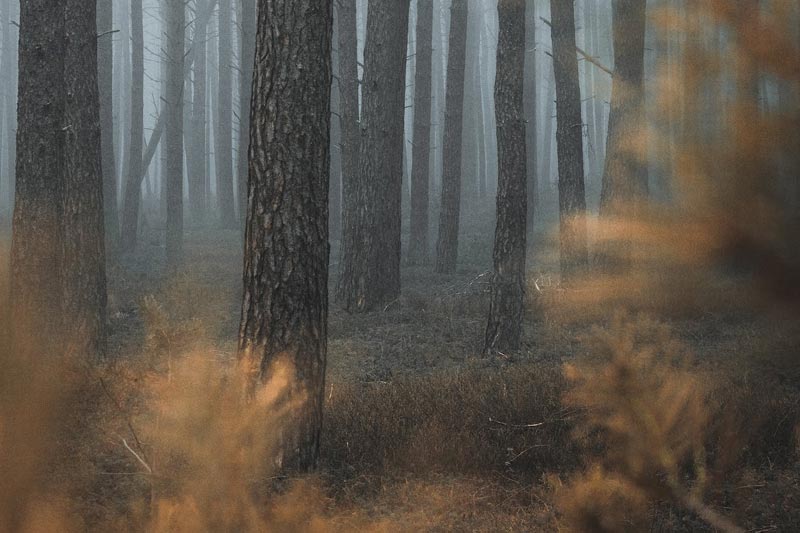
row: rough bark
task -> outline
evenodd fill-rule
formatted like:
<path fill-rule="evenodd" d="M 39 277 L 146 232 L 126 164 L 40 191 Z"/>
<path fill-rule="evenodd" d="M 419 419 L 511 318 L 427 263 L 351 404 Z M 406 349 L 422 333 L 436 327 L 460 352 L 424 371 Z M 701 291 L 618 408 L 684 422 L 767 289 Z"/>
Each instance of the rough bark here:
<path fill-rule="evenodd" d="M 114 150 L 113 67 L 113 0 L 98 0 L 97 5 L 98 47 L 98 80 L 100 95 L 102 159 L 104 206 L 107 249 L 111 255 L 115 249 L 119 236 L 119 219 L 117 208 L 116 172 Z"/>
<path fill-rule="evenodd" d="M 453 273 L 456 269 L 458 250 L 458 240 L 461 194 L 462 136 L 466 54 L 466 45 L 468 10 L 466 0 L 453 0 L 451 15 L 446 84 L 445 121 L 443 139 L 443 167 L 440 218 L 435 269 L 437 273 Z"/>
<path fill-rule="evenodd" d="M 352 254 L 343 256 L 341 277 L 339 286 L 344 308 L 355 311 L 367 311 L 396 299 L 400 292 L 401 207 L 403 163 L 404 107 L 409 0 L 399 0 L 395 2 L 375 3 L 370 6 L 367 21 L 367 35 L 364 54 L 365 60 L 362 100 L 361 136 L 359 154 L 359 176 L 356 195 L 358 209 L 353 234 L 355 245 L 347 247 Z"/>
<path fill-rule="evenodd" d="M 343 266 L 354 257 L 356 242 L 355 228 L 358 206 L 359 152 L 359 86 L 358 71 L 357 10 L 356 0 L 343 0 L 336 5 L 338 30 L 338 83 L 340 99 L 339 114 L 341 133 L 342 210 L 340 261 Z M 339 297 L 343 297 L 341 286 L 337 288 Z"/>
<path fill-rule="evenodd" d="M 556 132 L 559 177 L 558 186 L 559 194 L 561 274 L 563 283 L 569 283 L 584 271 L 588 263 L 585 212 L 586 208 L 584 176 L 581 101 L 575 35 L 575 21 L 573 0 L 552 0 L 551 5 L 553 49 L 557 123 Z"/>
<path fill-rule="evenodd" d="M 243 226 L 246 214 L 247 181 L 248 171 L 248 154 L 250 139 L 250 110 L 252 95 L 253 70 L 255 49 L 256 31 L 256 0 L 241 0 L 241 27 L 240 54 L 241 62 L 239 91 L 239 127 L 237 171 L 240 222 Z"/>
<path fill-rule="evenodd" d="M 287 402 L 298 402 L 281 433 L 278 462 L 282 467 L 303 470 L 313 469 L 318 461 L 323 402 L 326 356 L 328 244 L 327 207 L 328 196 L 332 9 L 331 0 L 262 0 L 259 8 L 252 117 L 247 219 L 245 237 L 244 292 L 239 347 L 241 356 L 250 360 L 256 378 L 267 379 L 274 364 L 281 360 L 294 371 L 295 379 L 290 383 Z"/>
<path fill-rule="evenodd" d="M 526 169 L 526 137 L 524 93 L 525 37 L 525 0 L 500 0 L 498 4 L 499 30 L 495 92 L 499 161 L 499 173 L 496 216 L 497 220 L 493 255 L 494 269 L 491 286 L 491 296 L 485 346 L 487 352 L 502 352 L 519 349 L 524 311 L 526 243 L 527 180 Z"/>
<path fill-rule="evenodd" d="M 183 248 L 183 93 L 184 78 L 185 11 L 183 2 L 166 1 L 166 92 L 164 106 L 165 121 L 164 125 L 166 157 L 166 253 L 168 266 L 176 268 L 182 260 Z"/>
<path fill-rule="evenodd" d="M 234 199 L 234 189 L 232 151 L 232 19 L 231 0 L 219 0 L 218 41 L 219 53 L 218 60 L 219 66 L 217 112 L 217 118 L 215 132 L 215 154 L 218 206 L 222 228 L 232 229 L 237 227 Z"/>
<path fill-rule="evenodd" d="M 611 111 L 609 117 L 606 158 L 602 184 L 600 214 L 606 217 L 619 215 L 625 210 L 633 207 L 632 203 L 647 194 L 647 173 L 644 154 L 639 152 L 636 148 L 644 131 L 644 47 L 646 20 L 646 0 L 615 0 L 613 4 L 614 72 L 612 83 Z"/>
<path fill-rule="evenodd" d="M 123 251 L 129 251 L 136 247 L 138 232 L 138 216 L 142 197 L 141 184 L 143 173 L 142 165 L 144 125 L 144 45 L 142 0 L 130 0 L 132 61 L 132 83 L 130 89 L 130 153 L 123 197 L 123 222 L 120 243 Z"/>
<path fill-rule="evenodd" d="M 427 263 L 429 251 L 429 189 L 431 116 L 433 32 L 433 0 L 419 0 L 416 29 L 416 63 L 414 106 L 414 125 L 412 157 L 411 187 L 410 238 L 408 252 L 408 263 L 412 265 Z"/>

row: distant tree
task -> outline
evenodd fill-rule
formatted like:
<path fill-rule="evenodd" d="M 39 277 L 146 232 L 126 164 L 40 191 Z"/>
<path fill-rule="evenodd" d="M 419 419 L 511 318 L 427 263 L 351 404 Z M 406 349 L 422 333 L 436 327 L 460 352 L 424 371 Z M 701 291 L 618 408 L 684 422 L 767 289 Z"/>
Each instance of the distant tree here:
<path fill-rule="evenodd" d="M 414 126 L 412 156 L 411 189 L 410 238 L 408 252 L 408 263 L 413 265 L 427 262 L 429 251 L 429 193 L 431 118 L 433 33 L 433 0 L 419 0 L 416 30 L 416 65 L 414 105 Z"/>
<path fill-rule="evenodd" d="M 608 128 L 607 153 L 603 175 L 601 195 L 601 216 L 614 216 L 620 214 L 620 209 L 632 207 L 631 203 L 647 194 L 647 171 L 644 154 L 636 152 L 637 141 L 644 133 L 644 50 L 646 19 L 646 0 L 614 0 L 613 5 L 614 74 L 612 82 L 612 94 Z"/>
<path fill-rule="evenodd" d="M 206 131 L 207 113 L 207 54 L 208 20 L 201 15 L 208 9 L 209 0 L 196 0 L 196 16 L 192 41 L 193 45 L 191 50 L 192 58 L 192 99 L 191 103 L 189 141 L 186 146 L 187 158 L 189 210 L 192 222 L 197 226 L 204 222 L 207 212 L 207 201 L 208 193 L 206 189 L 207 171 L 206 163 L 207 141 Z"/>
<path fill-rule="evenodd" d="M 143 172 L 142 161 L 144 126 L 144 45 L 142 0 L 130 0 L 132 63 L 132 84 L 130 90 L 131 101 L 130 108 L 130 146 L 131 156 L 129 157 L 124 192 L 122 237 L 121 242 L 123 249 L 127 251 L 132 249 L 136 246 L 138 230 L 138 217 L 141 201 L 141 187 Z"/>
<path fill-rule="evenodd" d="M 240 222 L 243 226 L 246 216 L 248 161 L 248 154 L 250 138 L 250 110 L 252 95 L 252 87 L 256 34 L 256 0 L 241 0 L 240 41 L 240 56 L 241 66 L 239 70 L 240 77 L 239 88 L 239 126 L 237 172 Z"/>
<path fill-rule="evenodd" d="M 558 186 L 559 194 L 561 274 L 563 282 L 569 283 L 585 269 L 588 263 L 585 214 L 586 210 L 584 175 L 581 101 L 575 35 L 574 0 L 551 0 L 552 37 L 556 101 L 557 129 L 556 134 L 559 177 Z"/>
<path fill-rule="evenodd" d="M 468 8 L 467 0 L 452 0 L 451 17 L 448 56 L 448 67 L 445 110 L 443 169 L 439 231 L 437 243 L 437 253 L 435 269 L 437 273 L 453 273 L 456 268 L 458 252 L 458 238 L 461 200 L 462 160 L 461 154 L 462 144 L 463 111 L 466 55 Z"/>
<path fill-rule="evenodd" d="M 230 229 L 237 227 L 234 203 L 234 191 L 232 149 L 232 13 L 231 0 L 219 0 L 218 37 L 219 54 L 218 59 L 218 87 L 217 112 L 215 134 L 215 154 L 217 185 L 218 205 L 222 227 Z"/>
<path fill-rule="evenodd" d="M 279 459 L 284 467 L 308 470 L 315 467 L 319 454 L 326 358 L 328 247 L 329 109 L 331 77 L 332 0 L 283 0 L 259 3 L 251 134 L 252 146 L 249 169 L 248 210 L 245 237 L 244 293 L 239 342 L 240 356 L 250 360 L 257 379 L 267 379 L 271 363 L 282 357 L 287 358 L 295 371 L 295 381 L 291 384 L 290 401 L 300 402 L 288 428 L 283 428 Z"/>
<path fill-rule="evenodd" d="M 117 208 L 117 193 L 114 145 L 113 62 L 113 0 L 97 0 L 98 49 L 98 79 L 100 95 L 101 128 L 102 144 L 102 167 L 104 179 L 104 201 L 106 236 L 108 252 L 112 254 L 119 240 L 119 220 Z M 4 24 L 4 29 L 9 26 Z"/>
<path fill-rule="evenodd" d="M 365 60 L 362 99 L 361 139 L 359 153 L 359 178 L 356 183 L 357 214 L 351 235 L 353 245 L 346 245 L 342 261 L 339 294 L 345 309 L 355 311 L 367 311 L 398 298 L 400 291 L 401 215 L 400 208 L 402 191 L 406 56 L 408 34 L 409 0 L 398 0 L 390 2 L 376 2 L 370 5 L 364 54 Z"/>
<path fill-rule="evenodd" d="M 519 349 L 524 310 L 526 246 L 527 177 L 526 170 L 526 129 L 524 95 L 524 79 L 526 20 L 525 16 L 526 4 L 525 0 L 498 0 L 499 34 L 497 53 L 497 73 L 495 88 L 499 161 L 499 173 L 494 250 L 494 272 L 492 277 L 489 316 L 485 341 L 485 351 L 490 352 Z"/>
<path fill-rule="evenodd" d="M 166 141 L 166 249 L 167 262 L 170 267 L 175 267 L 182 261 L 183 249 L 183 160 L 184 156 L 183 129 L 183 106 L 185 26 L 185 9 L 182 1 L 165 1 L 166 45 L 166 90 L 164 106 L 164 126 Z"/>
<path fill-rule="evenodd" d="M 525 13 L 526 36 L 525 41 L 525 50 L 524 107 L 525 105 L 527 159 L 526 163 L 527 181 L 527 211 L 526 220 L 528 236 L 532 239 L 534 216 L 534 211 L 537 201 L 538 187 L 537 132 L 538 125 L 537 108 L 538 103 L 537 90 L 538 73 L 536 58 L 536 24 L 537 18 L 536 1 L 527 2 Z"/>
<path fill-rule="evenodd" d="M 42 354 L 57 355 L 99 356 L 105 352 L 106 328 L 106 303 L 103 192 L 98 76 L 96 4 L 80 0 L 63 0 L 55 5 L 49 0 L 33 0 L 21 3 L 20 22 L 20 65 L 17 179 L 11 258 L 12 347 L 21 357 L 38 357 Z"/>

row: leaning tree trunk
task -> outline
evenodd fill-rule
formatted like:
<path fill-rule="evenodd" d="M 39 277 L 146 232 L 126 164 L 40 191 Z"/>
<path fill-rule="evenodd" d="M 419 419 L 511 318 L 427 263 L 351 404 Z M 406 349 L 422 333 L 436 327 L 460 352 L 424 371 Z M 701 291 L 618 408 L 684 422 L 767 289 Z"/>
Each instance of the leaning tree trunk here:
<path fill-rule="evenodd" d="M 215 154 L 220 220 L 223 228 L 232 229 L 237 227 L 234 200 L 233 164 L 232 159 L 232 70 L 231 65 L 233 57 L 232 52 L 232 17 L 231 0 L 220 0 L 218 21 L 219 25 L 219 54 L 218 59 L 219 75 L 217 109 L 217 120 L 215 132 Z"/>
<path fill-rule="evenodd" d="M 184 78 L 185 9 L 182 1 L 166 1 L 166 62 L 166 97 L 164 101 L 166 152 L 166 253 L 168 265 L 172 268 L 177 267 L 182 260 L 183 250 L 183 95 Z"/>
<path fill-rule="evenodd" d="M 138 231 L 138 218 L 142 196 L 141 187 L 143 172 L 142 165 L 143 145 L 144 79 L 144 45 L 142 0 L 130 0 L 131 18 L 132 54 L 132 82 L 130 90 L 131 99 L 130 130 L 130 154 L 124 191 L 123 217 L 121 244 L 124 251 L 129 251 L 136 247 Z"/>
<path fill-rule="evenodd" d="M 237 175 L 240 222 L 243 226 L 246 215 L 248 164 L 248 154 L 250 139 L 250 105 L 252 93 L 253 70 L 255 49 L 256 29 L 256 0 L 241 0 L 240 66 L 239 107 L 239 129 L 237 171 Z"/>
<path fill-rule="evenodd" d="M 525 0 L 500 0 L 498 4 L 499 30 L 497 57 L 497 74 L 495 86 L 499 170 L 494 251 L 494 272 L 491 285 L 491 297 L 484 349 L 489 353 L 520 349 L 525 290 L 527 184 L 526 165 L 526 129 L 524 93 L 525 37 Z"/>
<path fill-rule="evenodd" d="M 356 243 L 355 227 L 358 207 L 358 192 L 364 185 L 359 183 L 359 88 L 357 46 L 357 7 L 356 0 L 343 0 L 337 4 L 338 42 L 338 81 L 340 100 L 339 113 L 341 136 L 342 208 L 340 261 L 343 265 L 354 258 Z M 345 298 L 341 288 L 337 286 L 337 295 L 341 298 Z"/>
<path fill-rule="evenodd" d="M 113 65 L 113 0 L 98 0 L 97 5 L 98 47 L 98 80 L 100 95 L 100 101 L 102 148 L 102 168 L 104 180 L 104 202 L 106 237 L 108 252 L 113 253 L 119 238 L 119 220 L 117 210 L 117 199 L 116 172 L 114 150 Z"/>
<path fill-rule="evenodd" d="M 458 238 L 461 196 L 461 163 L 463 112 L 466 56 L 466 46 L 468 9 L 466 0 L 452 0 L 451 17 L 448 56 L 445 122 L 443 138 L 444 149 L 440 217 L 435 270 L 439 273 L 453 273 L 456 269 L 458 250 Z"/>
<path fill-rule="evenodd" d="M 342 261 L 339 291 L 345 310 L 366 311 L 396 299 L 400 291 L 401 211 L 406 60 L 409 0 L 390 1 L 371 4 L 367 20 L 367 36 L 364 55 L 365 59 L 364 78 L 362 85 L 362 127 L 359 157 L 359 178 L 356 185 L 357 214 L 352 233 L 353 245 L 347 245 Z"/>
<path fill-rule="evenodd" d="M 278 461 L 280 466 L 302 470 L 313 469 L 318 461 L 323 402 L 326 356 L 328 253 L 329 104 L 331 77 L 332 0 L 283 0 L 259 3 L 251 134 L 252 146 L 249 171 L 248 208 L 245 237 L 244 290 L 239 346 L 241 356 L 249 359 L 256 379 L 267 380 L 274 364 L 288 363 L 295 372 L 287 396 L 294 412 L 281 432 Z"/>
<path fill-rule="evenodd" d="M 585 213 L 586 207 L 584 178 L 581 100 L 575 37 L 574 0 L 551 0 L 552 40 L 556 97 L 557 128 L 556 133 L 559 179 L 558 185 L 559 193 L 561 276 L 564 283 L 570 283 L 585 270 L 588 262 Z"/>
<path fill-rule="evenodd" d="M 430 154 L 432 75 L 432 61 L 433 45 L 432 41 L 433 19 L 433 0 L 419 0 L 417 17 L 416 40 L 416 63 L 414 110 L 414 123 L 411 182 L 410 241 L 408 251 L 408 263 L 412 265 L 426 263 L 428 258 L 429 216 L 429 192 Z"/>

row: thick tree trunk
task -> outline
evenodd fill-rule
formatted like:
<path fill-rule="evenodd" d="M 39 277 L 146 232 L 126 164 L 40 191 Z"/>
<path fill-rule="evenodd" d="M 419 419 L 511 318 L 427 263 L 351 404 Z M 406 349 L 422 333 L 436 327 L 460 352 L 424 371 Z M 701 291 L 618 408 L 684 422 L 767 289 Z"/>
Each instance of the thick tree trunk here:
<path fill-rule="evenodd" d="M 432 79 L 432 61 L 433 43 L 432 39 L 433 9 L 433 0 L 419 0 L 417 16 L 416 35 L 416 63 L 414 109 L 414 124 L 411 183 L 410 241 L 408 251 L 408 263 L 413 265 L 427 263 L 429 251 L 429 194 L 431 111 Z"/>
<path fill-rule="evenodd" d="M 183 2 L 166 1 L 166 59 L 167 63 L 166 74 L 166 95 L 164 104 L 166 149 L 166 246 L 167 263 L 173 269 L 182 262 L 183 248 L 183 109 L 185 18 L 185 11 Z"/>
<path fill-rule="evenodd" d="M 98 80 L 100 95 L 100 106 L 101 120 L 103 188 L 105 217 L 106 243 L 109 254 L 113 254 L 119 239 L 119 216 L 117 210 L 116 172 L 114 150 L 113 67 L 113 0 L 97 0 L 98 51 Z"/>
<path fill-rule="evenodd" d="M 614 72 L 612 84 L 611 108 L 608 127 L 607 154 L 603 176 L 601 195 L 601 215 L 607 217 L 619 216 L 624 211 L 633 207 L 633 203 L 647 194 L 647 172 L 644 153 L 638 152 L 636 148 L 644 131 L 644 44 L 646 21 L 646 0 L 615 0 L 613 4 Z"/>
<path fill-rule="evenodd" d="M 466 58 L 466 42 L 468 11 L 466 0 L 453 0 L 451 11 L 450 37 L 448 51 L 447 83 L 445 110 L 443 169 L 439 231 L 437 245 L 437 255 L 435 269 L 437 273 L 453 273 L 456 269 L 458 250 L 458 240 L 461 194 L 462 137 L 464 90 Z"/>
<path fill-rule="evenodd" d="M 532 241 L 534 217 L 534 211 L 538 198 L 537 133 L 538 122 L 537 111 L 538 100 L 537 91 L 536 34 L 535 30 L 537 19 L 536 2 L 527 2 L 525 13 L 526 37 L 525 41 L 524 92 L 524 99 L 526 126 L 526 142 L 527 204 L 527 213 L 526 217 L 527 233 L 530 238 L 528 242 Z"/>
<path fill-rule="evenodd" d="M 256 36 L 256 0 L 241 0 L 241 25 L 240 56 L 241 66 L 240 70 L 239 127 L 237 174 L 240 222 L 243 226 L 246 215 L 248 167 L 248 155 L 250 140 L 250 110 L 252 95 L 253 71 Z"/>
<path fill-rule="evenodd" d="M 584 271 L 588 262 L 585 213 L 586 209 L 584 176 L 581 101 L 576 49 L 574 7 L 573 0 L 551 0 L 553 53 L 556 100 L 557 128 L 556 134 L 559 176 L 559 203 L 562 282 L 569 283 Z"/>
<path fill-rule="evenodd" d="M 218 59 L 219 73 L 217 111 L 217 120 L 215 132 L 215 152 L 218 204 L 222 228 L 232 229 L 237 227 L 234 200 L 234 189 L 232 151 L 232 19 L 231 0 L 219 0 L 219 54 Z"/>
<path fill-rule="evenodd" d="M 526 20 L 524 0 L 500 0 L 498 4 L 499 22 L 499 35 L 497 55 L 497 75 L 495 89 L 499 160 L 499 178 L 497 198 L 497 221 L 494 246 L 494 271 L 491 287 L 491 297 L 485 345 L 486 352 L 502 352 L 519 349 L 522 330 L 525 288 L 527 176 L 526 171 L 526 136 L 524 94 L 524 80 Z"/>
<path fill-rule="evenodd" d="M 143 173 L 142 167 L 144 106 L 144 45 L 142 0 L 130 0 L 131 18 L 132 53 L 132 84 L 130 90 L 131 100 L 130 107 L 131 111 L 130 120 L 130 154 L 123 196 L 123 221 L 121 243 L 123 250 L 129 251 L 136 247 L 138 232 L 138 218 L 141 202 L 141 184 Z"/>
<path fill-rule="evenodd" d="M 343 260 L 339 287 L 344 307 L 349 310 L 366 311 L 396 299 L 400 292 L 401 206 L 403 163 L 404 107 L 409 0 L 373 3 L 368 12 L 362 103 L 361 138 L 359 156 L 359 178 L 356 184 L 357 217 L 352 234 L 353 244 L 347 246 Z"/>
<path fill-rule="evenodd" d="M 338 83 L 340 99 L 339 115 L 341 134 L 342 209 L 340 263 L 344 265 L 354 257 L 354 249 L 357 245 L 355 231 L 358 203 L 359 138 L 359 96 L 357 22 L 357 7 L 356 0 L 343 0 L 336 5 L 338 30 Z M 337 287 L 339 297 L 344 298 L 341 287 Z"/>
<path fill-rule="evenodd" d="M 328 191 L 332 16 L 332 0 L 283 0 L 261 3 L 259 9 L 251 135 L 252 143 L 245 242 L 244 291 L 239 347 L 241 356 L 251 361 L 255 379 L 268 379 L 274 364 L 288 364 L 295 373 L 286 401 L 298 404 L 281 433 L 278 461 L 281 467 L 303 470 L 313 469 L 318 461 L 323 402 L 326 356 L 328 254 L 327 197 Z M 282 143 L 270 142 L 281 137 Z"/>

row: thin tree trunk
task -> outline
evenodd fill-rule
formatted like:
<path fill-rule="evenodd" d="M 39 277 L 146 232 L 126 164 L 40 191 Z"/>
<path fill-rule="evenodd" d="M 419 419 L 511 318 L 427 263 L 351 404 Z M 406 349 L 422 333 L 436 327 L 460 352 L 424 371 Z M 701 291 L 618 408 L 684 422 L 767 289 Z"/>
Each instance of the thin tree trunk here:
<path fill-rule="evenodd" d="M 288 0 L 284 2 L 262 2 L 259 9 L 251 132 L 253 141 L 251 154 L 245 243 L 244 290 L 239 346 L 241 356 L 250 360 L 255 378 L 268 379 L 278 360 L 289 365 L 294 375 L 286 399 L 292 406 L 292 415 L 282 429 L 277 459 L 280 466 L 300 470 L 312 470 L 318 462 L 324 391 L 326 357 L 328 250 L 327 204 L 329 163 L 332 7 L 331 0 Z M 284 138 L 281 144 L 269 141 L 278 137 Z M 281 35 L 292 35 L 292 39 L 281 39 Z"/>
<path fill-rule="evenodd" d="M 437 256 L 435 269 L 437 273 L 454 273 L 457 263 L 461 189 L 461 163 L 464 87 L 466 59 L 466 41 L 468 9 L 466 0 L 452 0 L 450 34 L 448 57 L 446 103 L 444 135 L 444 154 L 439 232 L 437 244 Z"/>
<path fill-rule="evenodd" d="M 102 148 L 102 165 L 104 186 L 103 190 L 104 198 L 106 238 L 106 244 L 109 255 L 113 255 L 119 238 L 119 219 L 117 206 L 116 170 L 114 152 L 113 65 L 113 0 L 97 0 L 98 50 L 98 79 L 100 95 L 100 101 Z"/>
<path fill-rule="evenodd" d="M 123 251 L 129 251 L 135 248 L 137 242 L 139 213 L 142 195 L 141 190 L 142 171 L 144 92 L 144 45 L 142 0 L 130 0 L 131 16 L 132 51 L 132 70 L 130 130 L 130 151 L 129 164 L 123 198 L 123 221 L 121 241 Z"/>
<path fill-rule="evenodd" d="M 207 9 L 208 0 L 197 0 L 197 19 L 195 23 L 193 41 L 193 71 L 191 125 L 190 137 L 191 141 L 191 157 L 187 160 L 189 175 L 189 200 L 191 217 L 194 225 L 201 225 L 206 217 L 207 204 L 206 175 L 207 170 L 205 162 L 206 156 L 206 133 L 207 87 L 206 83 L 207 73 L 207 48 L 208 20 L 201 18 L 200 14 Z"/>
<path fill-rule="evenodd" d="M 534 217 L 534 211 L 538 198 L 537 133 L 538 122 L 537 117 L 537 78 L 536 49 L 536 2 L 527 2 L 525 13 L 526 20 L 525 59 L 524 101 L 526 122 L 526 149 L 527 195 L 527 214 L 526 218 L 527 232 L 530 238 L 528 242 L 532 241 Z"/>
<path fill-rule="evenodd" d="M 167 62 L 166 83 L 166 96 L 164 104 L 165 121 L 164 130 L 166 141 L 166 171 L 167 175 L 166 194 L 166 248 L 167 262 L 170 268 L 175 268 L 182 262 L 183 248 L 183 90 L 185 76 L 184 71 L 185 13 L 183 2 L 166 1 L 166 58 Z"/>
<path fill-rule="evenodd" d="M 416 55 L 417 62 L 415 78 L 413 154 L 412 158 L 410 227 L 411 231 L 408 253 L 408 263 L 413 265 L 427 262 L 429 250 L 429 196 L 431 117 L 433 30 L 433 0 L 419 0 L 417 16 L 416 35 L 417 50 Z"/>
<path fill-rule="evenodd" d="M 217 121 L 215 133 L 215 154 L 220 220 L 223 228 L 232 229 L 237 227 L 235 209 L 232 152 L 232 19 L 231 0 L 220 0 L 219 7 L 219 28 L 218 33 L 219 59 L 219 78 L 217 108 Z"/>
<path fill-rule="evenodd" d="M 526 169 L 526 136 L 524 95 L 524 79 L 526 20 L 524 0 L 500 0 L 498 6 L 500 27 L 497 55 L 497 74 L 495 90 L 499 160 L 499 178 L 497 200 L 497 221 L 494 246 L 494 271 L 491 287 L 491 297 L 485 345 L 486 352 L 502 352 L 519 349 L 524 311 L 526 243 L 527 180 Z"/>
<path fill-rule="evenodd" d="M 557 116 L 557 129 L 556 133 L 559 175 L 559 202 L 562 282 L 569 283 L 584 271 L 588 263 L 585 211 L 586 207 L 584 178 L 581 103 L 575 36 L 574 0 L 551 0 L 553 53 Z"/>
<path fill-rule="evenodd" d="M 407 40 L 408 36 L 408 0 L 371 4 L 367 20 L 367 35 L 364 54 L 365 62 L 362 90 L 362 114 L 358 180 L 355 187 L 357 215 L 351 236 L 353 243 L 347 244 L 343 255 L 339 291 L 345 310 L 366 311 L 396 299 L 400 294 L 401 205 L 403 164 L 404 108 Z"/>

